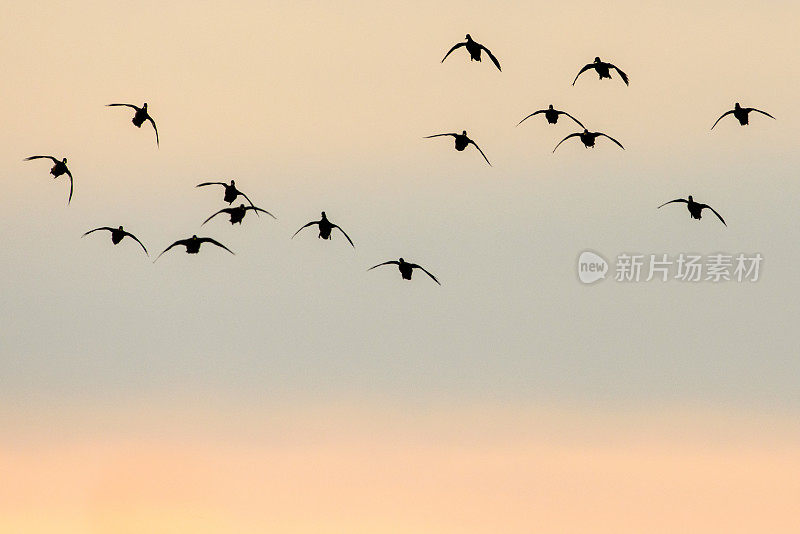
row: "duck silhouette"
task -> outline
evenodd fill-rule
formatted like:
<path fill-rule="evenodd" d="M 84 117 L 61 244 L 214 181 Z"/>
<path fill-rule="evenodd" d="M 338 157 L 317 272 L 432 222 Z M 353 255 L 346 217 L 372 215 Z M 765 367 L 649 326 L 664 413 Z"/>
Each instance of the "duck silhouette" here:
<path fill-rule="evenodd" d="M 321 214 L 321 219 L 318 221 L 312 221 L 304 225 L 293 234 L 292 239 L 303 229 L 310 226 L 318 225 L 319 231 L 318 237 L 326 240 L 330 240 L 332 231 L 334 228 L 339 229 L 354 249 L 354 243 L 342 228 L 328 220 L 324 210 Z"/>
<path fill-rule="evenodd" d="M 553 105 L 551 103 L 548 108 L 536 111 L 530 114 L 521 120 L 517 125 L 518 126 L 527 119 L 541 113 L 544 113 L 546 119 L 549 124 L 556 124 L 560 115 L 565 115 L 577 123 L 580 127 L 585 128 L 583 124 L 574 117 L 567 112 L 554 109 Z"/>
<path fill-rule="evenodd" d="M 686 203 L 691 217 L 700 221 L 703 209 L 710 209 L 720 220 L 726 227 L 727 225 L 721 215 L 707 204 L 698 203 L 694 201 L 692 196 L 688 195 L 688 200 L 681 198 L 669 201 L 657 207 L 657 209 L 671 203 Z"/>
<path fill-rule="evenodd" d="M 25 161 L 28 161 L 38 159 L 49 159 L 53 161 L 54 165 L 49 172 L 52 174 L 54 179 L 65 174 L 68 176 L 70 183 L 70 190 L 68 200 L 68 204 L 70 204 L 73 193 L 73 177 L 67 166 L 67 159 L 66 157 L 60 160 L 52 156 L 37 155 L 25 158 Z"/>
<path fill-rule="evenodd" d="M 467 136 L 466 129 L 461 134 L 453 133 L 445 133 L 426 136 L 423 138 L 433 138 L 443 136 L 453 136 L 455 139 L 455 149 L 458 151 L 464 151 L 469 144 L 472 144 L 478 150 L 489 165 L 491 166 L 491 163 L 477 144 Z"/>
<path fill-rule="evenodd" d="M 120 106 L 129 107 L 135 110 L 135 113 L 132 122 L 137 128 L 141 128 L 141 127 L 145 120 L 149 121 L 153 126 L 156 136 L 157 146 L 159 146 L 159 139 L 156 124 L 152 117 L 148 113 L 148 104 L 145 102 L 141 108 L 133 104 L 117 103 L 108 104 L 107 107 L 111 107 Z"/>
<path fill-rule="evenodd" d="M 224 213 L 229 214 L 230 218 L 230 222 L 232 225 L 238 223 L 241 225 L 241 223 L 246 214 L 247 210 L 254 210 L 256 213 L 261 212 L 265 213 L 276 219 L 274 215 L 267 211 L 257 207 L 251 206 L 246 206 L 241 203 L 239 207 L 225 208 L 220 210 L 209 217 L 201 224 L 201 226 L 208 222 L 217 215 Z"/>
<path fill-rule="evenodd" d="M 733 114 L 735 118 L 739 121 L 740 125 L 744 126 L 749 124 L 749 113 L 754 111 L 765 115 L 771 118 L 776 119 L 772 115 L 764 111 L 754 108 L 742 108 L 738 102 L 736 102 L 734 109 L 728 111 L 720 116 L 711 128 L 713 131 L 713 129 L 721 119 L 730 114 Z"/>
<path fill-rule="evenodd" d="M 123 226 L 119 226 L 118 228 L 106 227 L 99 227 L 86 232 L 80 237 L 85 237 L 85 236 L 97 231 L 102 230 L 108 230 L 111 234 L 111 239 L 113 244 L 116 245 L 125 237 L 127 236 L 138 242 L 148 256 L 149 254 L 147 250 L 141 241 L 137 237 L 130 233 L 124 230 Z"/>
<path fill-rule="evenodd" d="M 202 244 L 208 242 L 224 249 L 232 254 L 236 254 L 219 242 L 209 237 L 205 237 L 199 238 L 196 234 L 191 237 L 186 239 L 176 241 L 159 254 L 159 255 L 154 261 L 154 263 L 165 253 L 174 247 L 180 245 L 186 247 L 186 253 L 191 254 L 197 254 L 199 251 Z"/>
<path fill-rule="evenodd" d="M 601 132 L 589 132 L 586 128 L 583 132 L 570 134 L 560 141 L 553 150 L 553 153 L 565 141 L 573 137 L 579 137 L 587 149 L 588 148 L 594 148 L 596 138 L 600 136 L 606 137 L 615 143 L 624 150 L 623 145 L 613 138 Z"/>
<path fill-rule="evenodd" d="M 611 79 L 610 69 L 615 69 L 625 84 L 629 86 L 629 80 L 627 75 L 621 70 L 613 64 L 601 61 L 599 57 L 595 57 L 594 62 L 586 65 L 580 70 L 572 84 L 574 86 L 579 76 L 584 72 L 591 69 L 595 69 L 601 80 L 605 78 Z"/>
<path fill-rule="evenodd" d="M 407 262 L 401 257 L 399 260 L 392 260 L 381 263 L 368 269 L 368 271 L 384 265 L 388 265 L 392 264 L 397 265 L 400 271 L 402 278 L 406 280 L 411 280 L 414 269 L 419 269 L 424 272 L 439 285 L 441 284 L 434 275 L 418 264 Z"/>
<path fill-rule="evenodd" d="M 200 187 L 212 185 L 220 185 L 224 187 L 224 195 L 223 200 L 231 205 L 235 201 L 237 197 L 241 195 L 247 200 L 251 207 L 255 207 L 254 205 L 247 195 L 237 189 L 234 180 L 230 180 L 230 185 L 223 182 L 206 182 L 198 184 L 196 187 Z"/>
<path fill-rule="evenodd" d="M 485 51 L 498 70 L 501 71 L 501 68 L 499 62 L 489 49 L 473 40 L 469 34 L 466 34 L 466 41 L 464 42 L 458 43 L 449 50 L 441 61 L 443 63 L 446 58 L 455 50 L 461 47 L 466 47 L 467 51 L 469 52 L 471 61 L 481 62 L 481 52 Z"/>

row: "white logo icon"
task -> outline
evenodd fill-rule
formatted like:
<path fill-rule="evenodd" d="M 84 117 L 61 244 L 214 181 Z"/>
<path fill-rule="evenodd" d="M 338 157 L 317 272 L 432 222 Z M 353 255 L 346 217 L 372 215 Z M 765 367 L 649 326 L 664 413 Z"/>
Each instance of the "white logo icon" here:
<path fill-rule="evenodd" d="M 605 278 L 608 271 L 608 264 L 606 260 L 594 252 L 589 251 L 585 251 L 580 254 L 578 261 L 578 276 L 581 282 L 585 284 L 590 284 Z"/>

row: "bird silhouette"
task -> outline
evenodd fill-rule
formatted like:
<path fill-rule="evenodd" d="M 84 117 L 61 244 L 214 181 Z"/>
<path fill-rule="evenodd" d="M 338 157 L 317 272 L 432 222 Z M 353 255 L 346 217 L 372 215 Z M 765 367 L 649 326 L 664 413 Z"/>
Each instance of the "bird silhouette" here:
<path fill-rule="evenodd" d="M 706 208 L 710 209 L 720 220 L 726 227 L 727 225 L 721 215 L 707 204 L 698 203 L 694 201 L 692 196 L 688 195 L 688 200 L 681 198 L 669 201 L 657 207 L 657 209 L 671 203 L 682 202 L 687 204 L 687 207 L 691 217 L 698 220 L 701 219 L 702 210 Z"/>
<path fill-rule="evenodd" d="M 557 144 L 552 153 L 566 140 L 573 137 L 579 137 L 587 149 L 588 148 L 594 148 L 596 138 L 600 136 L 606 137 L 615 143 L 624 150 L 624 146 L 615 139 L 601 132 L 590 132 L 584 128 L 584 132 L 580 133 L 573 133 L 568 135 Z"/>
<path fill-rule="evenodd" d="M 501 68 L 499 62 L 489 49 L 473 40 L 469 34 L 466 34 L 466 41 L 464 42 L 458 43 L 451 48 L 446 54 L 442 60 L 442 64 L 450 53 L 461 47 L 466 47 L 467 51 L 469 52 L 471 61 L 481 62 L 481 52 L 484 50 L 500 72 Z"/>
<path fill-rule="evenodd" d="M 117 103 L 108 104 L 107 107 L 121 106 L 133 108 L 135 112 L 132 122 L 137 128 L 140 128 L 146 119 L 152 124 L 156 136 L 157 146 L 159 146 L 159 139 L 156 124 L 152 117 L 148 113 L 148 104 L 145 102 L 141 108 L 134 105 L 133 104 Z"/>
<path fill-rule="evenodd" d="M 418 264 L 406 262 L 402 257 L 397 260 L 392 260 L 381 263 L 368 269 L 368 271 L 384 265 L 388 265 L 393 264 L 398 265 L 402 278 L 406 280 L 411 280 L 414 269 L 419 269 L 424 272 L 439 285 L 441 284 L 434 275 Z"/>
<path fill-rule="evenodd" d="M 730 114 L 733 114 L 735 118 L 739 121 L 740 125 L 744 126 L 749 124 L 749 113 L 754 111 L 765 115 L 771 118 L 776 119 L 772 115 L 764 111 L 753 108 L 742 108 L 738 102 L 736 102 L 734 109 L 728 111 L 720 116 L 711 128 L 713 131 L 713 129 L 721 119 Z"/>
<path fill-rule="evenodd" d="M 576 76 L 572 85 L 574 86 L 579 76 L 584 72 L 591 69 L 595 69 L 600 79 L 606 78 L 611 79 L 610 69 L 615 69 L 625 84 L 629 86 L 629 80 L 627 75 L 621 70 L 613 64 L 601 61 L 599 57 L 596 57 L 593 63 L 589 63 L 582 68 Z"/>
<path fill-rule="evenodd" d="M 583 124 L 574 117 L 567 112 L 554 109 L 553 105 L 551 103 L 548 108 L 536 111 L 530 114 L 524 118 L 519 122 L 517 126 L 518 126 L 527 119 L 541 113 L 544 113 L 548 123 L 551 124 L 556 124 L 560 115 L 562 114 L 565 115 L 577 123 L 580 127 L 585 128 Z"/>
<path fill-rule="evenodd" d="M 123 226 L 119 226 L 118 228 L 106 227 L 99 227 L 92 230 L 88 231 L 81 236 L 82 237 L 94 232 L 101 230 L 108 230 L 111 234 L 111 239 L 113 244 L 116 245 L 126 236 L 128 236 L 140 244 L 140 245 L 149 257 L 147 250 L 141 241 L 137 237 L 130 233 L 124 230 Z"/>
<path fill-rule="evenodd" d="M 433 138 L 443 136 L 453 136 L 455 139 L 455 149 L 459 151 L 464 151 L 467 146 L 471 143 L 478 150 L 489 165 L 491 166 L 491 163 L 477 144 L 467 136 L 466 129 L 461 134 L 453 133 L 445 133 L 426 136 L 423 138 Z"/>
<path fill-rule="evenodd" d="M 267 211 L 257 207 L 251 206 L 246 206 L 241 203 L 239 207 L 225 208 L 220 210 L 209 217 L 200 225 L 202 226 L 217 215 L 225 213 L 230 215 L 230 222 L 232 225 L 237 223 L 241 224 L 242 221 L 246 214 L 247 210 L 254 210 L 256 213 L 263 212 L 276 219 L 274 215 Z"/>
<path fill-rule="evenodd" d="M 49 172 L 52 174 L 54 179 L 65 174 L 69 177 L 70 185 L 70 190 L 68 200 L 68 204 L 70 204 L 73 193 L 73 178 L 71 173 L 67 167 L 67 157 L 60 160 L 52 156 L 37 155 L 25 158 L 25 161 L 28 161 L 38 159 L 49 159 L 53 161 L 54 165 Z"/>
<path fill-rule="evenodd" d="M 354 243 L 342 228 L 328 220 L 324 210 L 321 214 L 321 219 L 318 221 L 312 221 L 304 225 L 293 234 L 292 239 L 304 228 L 314 225 L 318 225 L 319 231 L 318 237 L 327 240 L 331 240 L 331 233 L 334 228 L 339 229 L 354 249 Z"/>
<path fill-rule="evenodd" d="M 241 195 L 249 202 L 251 207 L 256 207 L 254 205 L 247 195 L 237 189 L 235 185 L 235 181 L 231 179 L 230 184 L 228 184 L 221 182 L 206 182 L 198 184 L 196 187 L 200 187 L 212 185 L 220 185 L 224 187 L 224 196 L 223 200 L 231 205 L 235 201 L 237 197 Z"/>
<path fill-rule="evenodd" d="M 197 254 L 199 251 L 202 244 L 208 242 L 224 249 L 232 254 L 236 254 L 222 244 L 212 238 L 206 237 L 198 238 L 197 234 L 191 237 L 186 239 L 176 241 L 159 254 L 159 255 L 154 261 L 154 263 L 165 253 L 174 247 L 180 245 L 186 247 L 186 252 L 189 254 Z"/>

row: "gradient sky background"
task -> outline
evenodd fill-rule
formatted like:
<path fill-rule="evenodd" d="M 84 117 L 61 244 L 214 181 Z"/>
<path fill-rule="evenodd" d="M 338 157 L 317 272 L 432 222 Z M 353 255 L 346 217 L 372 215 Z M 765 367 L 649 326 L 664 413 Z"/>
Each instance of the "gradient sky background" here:
<path fill-rule="evenodd" d="M 1 131 L 0 306 L 0 530 L 23 532 L 499 532 L 797 532 L 796 504 L 800 491 L 800 388 L 797 219 L 800 66 L 794 60 L 800 9 L 794 2 L 622 2 L 613 3 L 359 2 L 159 2 L 8 5 L 0 22 L 3 116 Z M 618 253 L 761 253 L 765 259 L 757 284 L 601 283 L 587 288 L 576 281 L 575 258 L 588 247 L 613 259 Z M 196 233 L 217 238 L 238 254 L 204 248 L 197 257 L 173 251 L 153 265 L 131 241 L 112 248 L 107 235 L 79 236 L 91 227 L 121 225 L 141 238 L 153 256 L 175 240 Z M 200 229 L 202 220 L 223 206 L 221 190 L 194 189 L 200 181 L 230 179 L 278 220 L 248 216 L 240 228 L 219 217 Z M 592 151 L 575 142 L 550 151 L 573 127 L 522 117 L 551 103 L 623 142 L 625 152 L 601 139 Z M 504 70 L 470 62 L 462 49 L 440 64 L 444 52 L 468 32 L 495 52 Z M 690 220 L 683 206 L 654 210 L 662 202 L 691 194 L 715 207 L 729 223 Z M 368 266 L 402 255 L 437 274 L 443 287 L 418 275 L 408 284 L 391 268 L 365 273 Z M 46 161 L 22 162 L 33 153 L 66 156 L 75 178 L 75 197 L 67 208 L 65 180 L 50 180 Z M 288 238 L 323 209 L 354 238 L 355 251 L 340 236 L 322 243 L 312 229 Z M 620 65 L 631 77 L 630 87 L 586 73 L 571 87 L 576 72 L 596 55 Z M 151 130 L 130 125 L 132 114 L 104 103 L 147 101 L 160 130 L 160 151 Z M 779 120 L 757 116 L 743 129 L 731 117 L 708 129 L 736 101 L 766 110 Z M 472 150 L 454 152 L 451 141 L 422 136 L 466 129 L 494 165 Z"/>

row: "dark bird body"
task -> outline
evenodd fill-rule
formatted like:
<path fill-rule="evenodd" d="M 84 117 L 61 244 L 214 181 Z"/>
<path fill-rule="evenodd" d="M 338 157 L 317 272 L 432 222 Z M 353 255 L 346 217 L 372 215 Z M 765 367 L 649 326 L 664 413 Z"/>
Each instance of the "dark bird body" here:
<path fill-rule="evenodd" d="M 739 121 L 740 125 L 745 126 L 749 124 L 749 114 L 754 111 L 765 115 L 771 118 L 776 119 L 772 115 L 764 111 L 753 108 L 742 108 L 738 102 L 736 102 L 734 109 L 726 112 L 717 119 L 710 129 L 713 129 L 721 119 L 730 114 L 732 114 Z"/>
<path fill-rule="evenodd" d="M 471 61 L 481 62 L 481 54 L 484 50 L 500 72 L 501 68 L 499 62 L 489 49 L 473 40 L 468 33 L 466 36 L 466 41 L 455 45 L 448 51 L 442 60 L 442 64 L 450 53 L 461 47 L 465 47 L 469 54 Z"/>
<path fill-rule="evenodd" d="M 657 207 L 657 209 L 671 203 L 686 203 L 691 217 L 700 221 L 703 209 L 710 209 L 720 220 L 726 227 L 727 225 L 721 215 L 708 205 L 695 202 L 690 194 L 687 199 L 676 199 L 665 203 Z"/>
<path fill-rule="evenodd" d="M 198 238 L 195 234 L 192 237 L 174 242 L 173 244 L 168 247 L 158 256 L 154 262 L 158 260 L 164 253 L 176 246 L 185 246 L 187 254 L 197 254 L 199 251 L 202 244 L 208 242 L 226 250 L 232 254 L 234 254 L 231 250 L 214 239 L 207 237 Z"/>
<path fill-rule="evenodd" d="M 38 155 L 25 158 L 25 162 L 36 159 L 50 159 L 54 164 L 50 171 L 50 173 L 54 179 L 65 174 L 68 176 L 70 183 L 70 190 L 68 200 L 68 204 L 70 204 L 73 193 L 73 178 L 67 166 L 67 157 L 60 160 L 52 156 L 46 156 Z"/>
<path fill-rule="evenodd" d="M 152 124 L 156 136 L 157 146 L 159 146 L 159 139 L 156 124 L 152 117 L 148 113 L 148 104 L 145 102 L 141 108 L 132 104 L 116 103 L 106 105 L 110 107 L 120 106 L 129 107 L 135 110 L 135 113 L 132 122 L 137 128 L 141 128 L 142 124 L 147 120 Z"/>
<path fill-rule="evenodd" d="M 247 195 L 238 190 L 235 185 L 235 181 L 231 179 L 230 184 L 228 184 L 221 182 L 207 182 L 199 184 L 195 187 L 201 187 L 211 185 L 220 185 L 224 187 L 224 195 L 223 200 L 230 204 L 234 202 L 238 196 L 242 196 L 249 202 L 251 207 L 256 208 Z"/>
<path fill-rule="evenodd" d="M 423 271 L 438 284 L 441 285 L 441 284 L 434 275 L 418 264 L 407 262 L 402 258 L 396 261 L 394 260 L 387 261 L 374 266 L 367 270 L 371 270 L 381 266 L 393 264 L 398 266 L 400 272 L 403 279 L 407 280 L 411 280 L 414 269 L 419 269 Z"/>
<path fill-rule="evenodd" d="M 106 227 L 101 227 L 85 232 L 82 237 L 99 230 L 108 230 L 111 234 L 111 239 L 113 244 L 116 245 L 121 242 L 124 237 L 128 236 L 137 242 L 143 249 L 148 256 L 150 256 L 145 247 L 137 237 L 130 233 L 124 230 L 123 226 L 119 226 L 118 228 Z"/>
<path fill-rule="evenodd" d="M 256 213 L 263 212 L 276 219 L 274 215 L 267 211 L 257 207 L 251 206 L 245 206 L 244 204 L 240 204 L 240 206 L 231 208 L 224 208 L 215 213 L 204 221 L 201 225 L 203 225 L 219 214 L 224 213 L 228 214 L 230 217 L 230 223 L 233 224 L 239 223 L 240 225 L 248 210 L 254 210 Z"/>
<path fill-rule="evenodd" d="M 554 149 L 553 152 L 565 141 L 573 137 L 579 137 L 586 148 L 594 148 L 596 138 L 600 136 L 608 138 L 624 150 L 624 146 L 615 139 L 601 132 L 590 132 L 584 128 L 584 132 L 571 134 L 567 136 L 558 143 Z"/>
<path fill-rule="evenodd" d="M 518 126 L 527 119 L 541 113 L 544 113 L 546 119 L 549 124 L 557 124 L 560 115 L 565 115 L 577 123 L 580 127 L 585 128 L 583 124 L 567 112 L 554 109 L 553 105 L 551 103 L 548 108 L 536 111 L 530 114 L 524 118 L 519 122 L 517 126 Z"/>
<path fill-rule="evenodd" d="M 491 163 L 477 144 L 467 136 L 467 132 L 463 131 L 461 134 L 455 133 L 445 133 L 426 136 L 424 138 L 433 138 L 443 136 L 453 136 L 455 140 L 455 149 L 458 151 L 464 151 L 471 143 L 479 151 L 487 163 L 491 166 Z"/>
<path fill-rule="evenodd" d="M 588 64 L 583 67 L 576 76 L 572 85 L 574 86 L 579 76 L 584 72 L 591 69 L 595 69 L 601 81 L 603 78 L 611 79 L 611 75 L 610 70 L 612 69 L 616 70 L 620 77 L 626 85 L 629 85 L 629 80 L 627 75 L 621 70 L 613 64 L 601 61 L 599 57 L 596 57 L 593 63 Z"/>
<path fill-rule="evenodd" d="M 314 225 L 318 225 L 319 233 L 318 238 L 326 240 L 330 240 L 332 231 L 334 228 L 339 229 L 354 249 L 354 243 L 342 228 L 328 220 L 324 211 L 320 213 L 322 218 L 318 221 L 312 221 L 304 225 L 293 234 L 292 238 L 298 234 L 304 228 Z"/>

